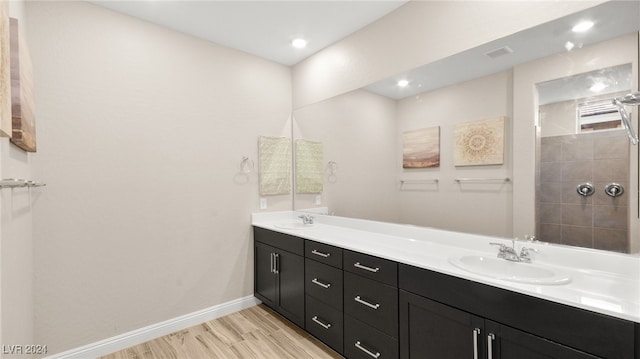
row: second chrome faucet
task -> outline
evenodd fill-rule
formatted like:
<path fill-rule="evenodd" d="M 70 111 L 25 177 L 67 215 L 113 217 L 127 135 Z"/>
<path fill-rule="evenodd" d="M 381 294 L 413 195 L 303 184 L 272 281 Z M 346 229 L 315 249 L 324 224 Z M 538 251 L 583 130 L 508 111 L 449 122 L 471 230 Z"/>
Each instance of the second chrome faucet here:
<path fill-rule="evenodd" d="M 509 261 L 529 263 L 532 261 L 531 254 L 533 252 L 538 252 L 538 250 L 536 249 L 523 246 L 518 255 L 515 245 L 516 240 L 512 238 L 512 245 L 511 247 L 502 243 L 492 242 L 489 244 L 499 246 L 499 250 L 497 256 L 498 258 L 502 258 Z M 535 240 L 535 237 L 531 237 Z"/>

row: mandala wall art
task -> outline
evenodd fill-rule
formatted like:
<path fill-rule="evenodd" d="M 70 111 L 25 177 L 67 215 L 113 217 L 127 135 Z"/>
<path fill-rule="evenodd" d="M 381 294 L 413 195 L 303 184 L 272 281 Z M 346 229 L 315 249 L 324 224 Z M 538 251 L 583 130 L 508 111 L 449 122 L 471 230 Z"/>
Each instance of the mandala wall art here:
<path fill-rule="evenodd" d="M 432 127 L 428 128 L 403 132 L 403 168 L 418 168 L 439 167 L 440 163 L 440 127 Z"/>
<path fill-rule="evenodd" d="M 461 123 L 455 126 L 455 139 L 454 162 L 455 166 L 494 165 L 504 163 L 504 129 L 505 117 L 499 117 L 491 119 Z"/>

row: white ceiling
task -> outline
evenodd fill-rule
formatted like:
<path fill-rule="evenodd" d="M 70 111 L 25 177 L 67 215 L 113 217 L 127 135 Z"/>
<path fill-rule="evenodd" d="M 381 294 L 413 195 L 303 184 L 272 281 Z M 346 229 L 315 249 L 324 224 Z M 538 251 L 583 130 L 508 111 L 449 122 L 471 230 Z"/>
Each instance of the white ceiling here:
<path fill-rule="evenodd" d="M 86 0 L 86 1 L 197 37 L 289 66 L 293 65 L 388 14 L 403 5 L 410 0 L 226 0 Z M 640 1 L 610 1 L 595 7 L 503 38 L 381 81 L 366 87 L 370 91 L 395 99 L 406 98 L 438 88 L 506 70 L 518 64 L 565 51 L 565 42 L 572 41 L 577 48 L 640 30 Z M 594 28 L 586 34 L 576 34 L 569 31 L 573 25 L 582 19 L 590 19 L 595 22 Z M 484 54 L 508 45 L 513 52 L 493 59 Z M 294 49 L 289 42 L 296 37 L 305 37 L 309 42 L 305 49 Z M 402 88 L 397 87 L 397 81 L 402 79 L 409 80 L 409 86 Z M 545 101 L 552 102 L 562 100 L 552 96 Z M 562 91 L 548 92 L 566 94 L 566 88 Z"/>
<path fill-rule="evenodd" d="M 291 66 L 326 47 L 344 38 L 405 4 L 409 0 L 375 0 L 321 1 L 299 0 L 277 1 L 264 0 L 252 1 L 239 0 L 233 1 L 203 0 L 135 0 L 125 1 L 103 0 L 88 0 L 89 2 L 222 45 L 249 53 L 284 65 Z M 297 37 L 303 37 L 309 41 L 305 49 L 294 49 L 289 42 Z"/>
<path fill-rule="evenodd" d="M 573 42 L 577 48 L 634 32 L 640 31 L 640 1 L 612 1 L 563 18 L 528 29 L 441 60 L 379 82 L 365 88 L 369 91 L 395 99 L 400 99 L 420 94 L 435 89 L 513 68 L 515 65 L 567 51 L 565 45 L 567 41 Z M 580 34 L 573 33 L 571 29 L 578 22 L 588 18 L 596 24 L 590 31 Z M 549 92 L 549 98 L 543 99 L 548 103 L 566 99 L 568 89 L 566 87 L 561 91 Z M 514 52 L 492 59 L 484 54 L 505 46 L 511 48 Z M 396 85 L 399 80 L 409 80 L 409 86 L 401 88 Z M 574 90 L 581 91 L 581 87 L 575 87 Z M 557 94 L 557 98 L 552 95 Z"/>

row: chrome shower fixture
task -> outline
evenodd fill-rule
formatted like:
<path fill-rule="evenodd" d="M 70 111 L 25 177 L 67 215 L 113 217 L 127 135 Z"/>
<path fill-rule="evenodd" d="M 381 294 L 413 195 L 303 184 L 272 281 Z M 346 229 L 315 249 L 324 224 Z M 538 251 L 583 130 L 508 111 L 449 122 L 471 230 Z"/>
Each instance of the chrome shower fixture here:
<path fill-rule="evenodd" d="M 633 128 L 630 120 L 629 115 L 624 107 L 625 105 L 632 106 L 640 106 L 640 92 L 638 92 L 615 98 L 612 101 L 617 107 L 627 131 L 630 140 L 633 145 L 637 145 L 639 141 L 637 136 Z"/>
<path fill-rule="evenodd" d="M 625 105 L 640 105 L 640 92 L 636 92 L 638 93 L 634 93 L 626 95 L 622 97 L 615 98 L 614 100 L 618 100 L 621 103 Z"/>

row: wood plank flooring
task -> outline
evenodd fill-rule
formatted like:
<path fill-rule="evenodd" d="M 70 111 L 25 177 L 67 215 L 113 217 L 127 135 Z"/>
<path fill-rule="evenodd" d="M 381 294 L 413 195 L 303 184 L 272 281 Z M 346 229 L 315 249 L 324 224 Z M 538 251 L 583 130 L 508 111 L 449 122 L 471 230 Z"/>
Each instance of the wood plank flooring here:
<path fill-rule="evenodd" d="M 339 354 L 263 305 L 259 305 L 162 337 L 158 338 L 100 358 L 101 359 L 166 359 L 175 358 L 202 359 L 216 358 L 231 359 L 238 358 L 317 359 L 324 359 L 343 358 Z"/>

